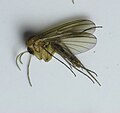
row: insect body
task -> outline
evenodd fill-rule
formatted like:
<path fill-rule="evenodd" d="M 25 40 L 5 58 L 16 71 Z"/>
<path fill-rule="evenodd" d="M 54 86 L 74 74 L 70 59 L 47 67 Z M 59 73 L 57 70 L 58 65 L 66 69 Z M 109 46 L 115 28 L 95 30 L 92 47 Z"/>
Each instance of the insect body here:
<path fill-rule="evenodd" d="M 96 26 L 92 21 L 88 20 L 75 20 L 63 24 L 53 28 L 41 33 L 37 33 L 35 34 L 27 40 L 26 44 L 27 48 L 27 51 L 20 53 L 16 58 L 16 63 L 19 69 L 21 69 L 20 68 L 17 61 L 19 58 L 20 63 L 22 64 L 21 58 L 24 53 L 28 52 L 32 55 L 35 55 L 39 60 L 43 60 L 42 59 L 46 62 L 50 61 L 52 58 L 53 57 L 59 61 L 63 64 L 76 76 L 76 75 L 72 69 L 74 68 L 75 69 L 80 72 L 86 76 L 94 83 L 94 79 L 100 86 L 100 83 L 96 80 L 95 76 L 97 76 L 98 75 L 94 72 L 86 68 L 75 55 L 85 52 L 89 50 L 95 46 L 97 41 L 96 37 L 93 34 L 96 28 L 102 27 L 100 26 Z M 59 54 L 68 64 L 68 65 L 54 56 L 55 53 Z M 28 69 L 27 73 L 29 82 L 32 87 L 29 76 L 29 68 L 31 57 L 30 58 L 28 65 Z"/>

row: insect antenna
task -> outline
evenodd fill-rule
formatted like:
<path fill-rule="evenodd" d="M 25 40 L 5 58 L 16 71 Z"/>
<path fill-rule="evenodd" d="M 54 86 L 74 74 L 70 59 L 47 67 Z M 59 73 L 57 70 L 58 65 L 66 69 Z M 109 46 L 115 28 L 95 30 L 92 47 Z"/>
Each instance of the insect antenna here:
<path fill-rule="evenodd" d="M 18 64 L 18 59 L 20 63 L 23 64 L 22 59 L 21 61 L 22 56 L 26 53 L 28 53 L 28 51 L 25 51 L 17 55 L 16 60 L 16 64 L 19 70 L 21 71 L 21 69 L 19 65 Z M 32 55 L 31 55 L 28 63 L 27 70 L 27 76 L 30 86 L 32 86 L 30 79 L 29 73 L 29 69 Z"/>
<path fill-rule="evenodd" d="M 31 87 L 32 87 L 32 84 L 30 78 L 29 72 L 31 59 L 32 57 L 32 56 L 31 54 L 28 62 L 27 71 L 27 73 L 28 81 Z"/>
<path fill-rule="evenodd" d="M 76 75 L 70 67 L 67 66 L 69 65 L 67 65 L 59 59 L 53 55 L 47 50 L 43 47 L 42 47 L 45 51 L 53 57 L 58 61 L 61 63 L 73 73 L 76 78 Z"/>
<path fill-rule="evenodd" d="M 20 63 L 23 64 L 22 60 L 21 62 L 21 57 L 26 53 L 29 51 L 25 51 L 17 55 L 16 60 L 16 64 L 19 70 L 21 71 L 20 66 L 18 64 L 18 59 Z"/>

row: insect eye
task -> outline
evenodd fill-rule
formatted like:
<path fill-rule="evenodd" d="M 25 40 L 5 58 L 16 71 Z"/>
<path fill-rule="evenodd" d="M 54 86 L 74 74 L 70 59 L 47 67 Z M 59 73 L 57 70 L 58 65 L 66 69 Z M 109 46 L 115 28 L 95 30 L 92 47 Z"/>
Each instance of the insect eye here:
<path fill-rule="evenodd" d="M 30 54 L 34 54 L 34 51 L 30 48 L 28 47 L 27 49 Z"/>

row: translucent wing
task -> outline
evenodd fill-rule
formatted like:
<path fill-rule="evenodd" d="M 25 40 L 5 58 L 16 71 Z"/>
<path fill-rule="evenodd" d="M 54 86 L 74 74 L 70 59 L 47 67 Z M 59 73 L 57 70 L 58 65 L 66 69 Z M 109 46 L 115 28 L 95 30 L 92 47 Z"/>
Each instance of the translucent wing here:
<path fill-rule="evenodd" d="M 97 40 L 95 36 L 89 33 L 85 32 L 82 33 L 74 34 L 69 35 L 69 38 L 64 37 L 64 38 L 61 39 L 61 41 L 60 45 L 65 48 L 64 44 L 65 46 L 66 44 L 67 48 L 69 48 L 73 54 L 77 54 L 85 52 L 93 48 L 96 44 Z"/>
<path fill-rule="evenodd" d="M 58 43 L 60 45 L 65 49 L 67 50 L 69 48 L 70 51 L 74 54 L 82 53 L 83 52 L 87 51 L 95 46 L 96 42 L 96 37 L 91 33 L 95 33 L 94 32 L 96 28 L 95 24 L 92 21 L 88 20 L 76 20 L 74 21 L 68 22 L 61 25 L 53 28 L 42 33 L 42 36 L 45 41 Z"/>
<path fill-rule="evenodd" d="M 64 35 L 64 32 L 65 34 L 69 32 L 69 33 L 72 32 L 80 32 L 78 33 L 82 32 L 87 31 L 87 32 L 92 34 L 93 33 L 94 33 L 96 27 L 94 23 L 92 21 L 88 20 L 73 20 L 75 21 L 68 22 L 53 28 L 46 31 L 42 33 L 42 37 L 45 39 L 46 39 L 50 38 L 49 39 L 58 37 L 56 36 L 58 35 Z"/>

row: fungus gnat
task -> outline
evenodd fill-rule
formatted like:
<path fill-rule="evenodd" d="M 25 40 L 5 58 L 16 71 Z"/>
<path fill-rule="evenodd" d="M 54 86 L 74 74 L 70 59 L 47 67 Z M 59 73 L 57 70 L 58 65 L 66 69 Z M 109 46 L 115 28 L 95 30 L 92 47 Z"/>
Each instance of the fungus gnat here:
<path fill-rule="evenodd" d="M 53 57 L 65 66 L 76 76 L 75 71 L 74 73 L 73 68 L 86 76 L 94 83 L 95 80 L 100 86 L 100 84 L 95 77 L 97 76 L 97 74 L 84 66 L 81 62 L 75 55 L 85 52 L 93 48 L 96 44 L 97 40 L 95 36 L 93 34 L 96 28 L 101 28 L 101 26 L 96 26 L 92 21 L 88 20 L 74 20 L 60 25 L 56 27 L 50 29 L 44 32 L 35 34 L 26 41 L 27 51 L 25 51 L 19 54 L 16 58 L 16 64 L 19 69 L 20 69 L 19 65 L 18 64 L 18 59 L 20 63 L 23 64 L 21 60 L 22 55 L 26 53 L 30 53 L 30 57 L 27 68 L 27 73 L 28 79 L 30 86 L 32 86 L 29 75 L 29 69 L 31 58 L 32 56 L 36 56 L 39 60 L 43 60 L 46 62 L 50 61 L 52 58 Z M 56 53 L 59 54 L 66 62 L 68 64 L 66 64 L 62 61 L 53 55 Z"/>

